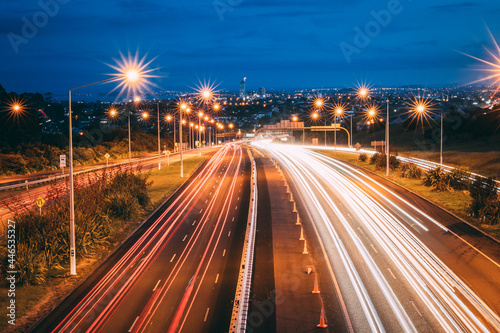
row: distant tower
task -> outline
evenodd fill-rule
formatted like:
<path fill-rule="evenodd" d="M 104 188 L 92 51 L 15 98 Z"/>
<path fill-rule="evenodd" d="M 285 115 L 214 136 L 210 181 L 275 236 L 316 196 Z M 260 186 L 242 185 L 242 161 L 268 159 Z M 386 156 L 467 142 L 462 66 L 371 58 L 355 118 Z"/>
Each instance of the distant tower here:
<path fill-rule="evenodd" d="M 261 87 L 259 90 L 259 94 L 260 98 L 266 98 L 266 91 L 264 87 Z"/>
<path fill-rule="evenodd" d="M 244 98 L 246 94 L 246 76 L 240 83 L 240 92 L 239 96 L 242 98 Z"/>

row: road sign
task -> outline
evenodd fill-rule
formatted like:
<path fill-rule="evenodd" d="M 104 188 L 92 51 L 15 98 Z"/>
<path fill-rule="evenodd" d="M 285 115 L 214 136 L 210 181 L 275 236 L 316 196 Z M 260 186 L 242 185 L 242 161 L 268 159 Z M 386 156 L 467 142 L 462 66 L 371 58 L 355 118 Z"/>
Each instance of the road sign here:
<path fill-rule="evenodd" d="M 358 142 L 355 146 L 356 150 L 359 151 L 361 147 L 361 144 Z"/>
<path fill-rule="evenodd" d="M 35 200 L 36 205 L 40 208 L 45 204 L 45 200 L 43 198 L 39 197 Z"/>
<path fill-rule="evenodd" d="M 60 155 L 60 167 L 62 168 L 66 167 L 66 155 Z"/>
<path fill-rule="evenodd" d="M 103 156 L 107 159 L 109 159 L 110 155 L 107 153 Z"/>
<path fill-rule="evenodd" d="M 386 142 L 384 141 L 372 141 L 371 144 L 372 147 L 378 147 L 383 146 L 381 147 L 385 146 Z"/>
<path fill-rule="evenodd" d="M 165 150 L 164 153 L 166 156 L 170 156 L 171 154 L 170 150 Z"/>
<path fill-rule="evenodd" d="M 335 123 L 337 124 L 331 124 L 331 126 L 313 126 L 310 128 L 312 132 L 319 131 L 339 131 L 341 127 L 339 123 Z"/>

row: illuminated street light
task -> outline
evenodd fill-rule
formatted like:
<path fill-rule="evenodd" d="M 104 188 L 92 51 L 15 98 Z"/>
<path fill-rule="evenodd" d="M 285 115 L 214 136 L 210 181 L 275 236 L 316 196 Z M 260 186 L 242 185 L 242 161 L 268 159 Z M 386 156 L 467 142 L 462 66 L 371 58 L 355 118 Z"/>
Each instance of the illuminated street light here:
<path fill-rule="evenodd" d="M 424 120 L 431 126 L 429 119 L 430 119 L 432 115 L 435 115 L 436 108 L 433 107 L 436 105 L 430 98 L 416 97 L 414 96 L 407 104 L 407 108 L 412 115 L 413 119 L 416 119 L 417 125 L 421 121 L 423 130 Z M 443 113 L 441 110 L 440 115 L 440 127 L 441 132 L 440 147 L 440 163 L 442 166 L 443 162 Z"/>
<path fill-rule="evenodd" d="M 128 60 L 122 55 L 123 63 L 116 66 L 110 66 L 118 71 L 118 73 L 113 75 L 113 77 L 75 88 L 69 90 L 69 165 L 70 169 L 69 173 L 70 181 L 70 245 L 70 275 L 76 275 L 76 252 L 75 229 L 74 195 L 73 153 L 72 117 L 72 91 L 88 87 L 94 85 L 109 82 L 120 82 L 118 86 L 111 91 L 113 91 L 121 87 L 123 92 L 125 88 L 135 90 L 139 88 L 145 88 L 150 83 L 147 79 L 147 77 L 153 77 L 149 73 L 154 70 L 145 69 L 151 62 L 144 63 L 145 57 L 138 61 L 138 52 L 132 60 L 130 56 Z M 138 73 L 132 73 L 133 69 Z M 129 138 L 129 146 L 130 144 L 130 136 Z"/>

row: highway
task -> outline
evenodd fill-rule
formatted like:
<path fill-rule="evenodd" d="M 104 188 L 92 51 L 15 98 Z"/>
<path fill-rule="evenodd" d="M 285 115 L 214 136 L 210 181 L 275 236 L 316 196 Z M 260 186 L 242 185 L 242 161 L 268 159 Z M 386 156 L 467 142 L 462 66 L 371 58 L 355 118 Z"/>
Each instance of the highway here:
<path fill-rule="evenodd" d="M 329 263 L 331 279 L 339 283 L 340 293 L 339 298 L 346 306 L 342 312 L 349 332 L 500 332 L 500 245 L 489 238 L 438 207 L 381 178 L 344 162 L 296 146 L 280 145 L 261 142 L 255 145 L 275 158 L 287 173 L 301 214 L 309 217 L 309 224 L 304 225 L 318 235 Z"/>
<path fill-rule="evenodd" d="M 203 167 L 187 185 L 149 219 L 141 229 L 128 241 L 83 284 L 47 317 L 31 330 L 34 332 L 201 332 L 228 331 L 248 214 L 250 163 L 246 151 L 238 145 L 229 144 L 222 147 Z"/>

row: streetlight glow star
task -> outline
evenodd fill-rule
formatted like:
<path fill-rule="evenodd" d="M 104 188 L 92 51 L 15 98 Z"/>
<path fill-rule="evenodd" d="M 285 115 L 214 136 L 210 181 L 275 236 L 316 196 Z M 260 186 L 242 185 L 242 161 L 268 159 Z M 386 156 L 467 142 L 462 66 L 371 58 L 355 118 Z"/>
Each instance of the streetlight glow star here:
<path fill-rule="evenodd" d="M 470 83 L 471 84 L 487 81 L 493 81 L 492 84 L 496 86 L 495 90 L 491 97 L 492 99 L 500 90 L 500 47 L 490 30 L 488 28 L 488 32 L 492 40 L 494 46 L 494 50 L 484 47 L 488 54 L 491 56 L 492 60 L 487 60 L 477 57 L 461 52 L 459 52 L 463 54 L 482 63 L 487 65 L 488 68 L 477 69 L 490 74 L 485 77 L 477 80 Z"/>
<path fill-rule="evenodd" d="M 423 127 L 424 121 L 431 126 L 430 122 L 431 116 L 435 115 L 433 111 L 437 110 L 433 107 L 437 104 L 434 104 L 430 98 L 426 98 L 418 96 L 418 97 L 413 96 L 408 102 L 406 102 L 407 106 L 405 108 L 409 110 L 407 113 L 410 113 L 412 116 L 412 120 L 410 124 L 416 119 L 417 125 L 421 122 Z"/>
<path fill-rule="evenodd" d="M 120 52 L 121 59 L 114 59 L 115 65 L 107 64 L 119 73 L 115 74 L 109 74 L 116 77 L 110 81 L 121 82 L 110 92 L 120 89 L 118 96 L 120 96 L 124 93 L 131 95 L 135 95 L 139 92 L 145 90 L 150 90 L 149 86 L 157 86 L 149 80 L 158 76 L 150 74 L 158 68 L 148 69 L 148 67 L 156 58 L 146 62 L 147 53 L 144 57 L 139 58 L 138 50 L 133 57 L 129 51 L 127 56 Z"/>

